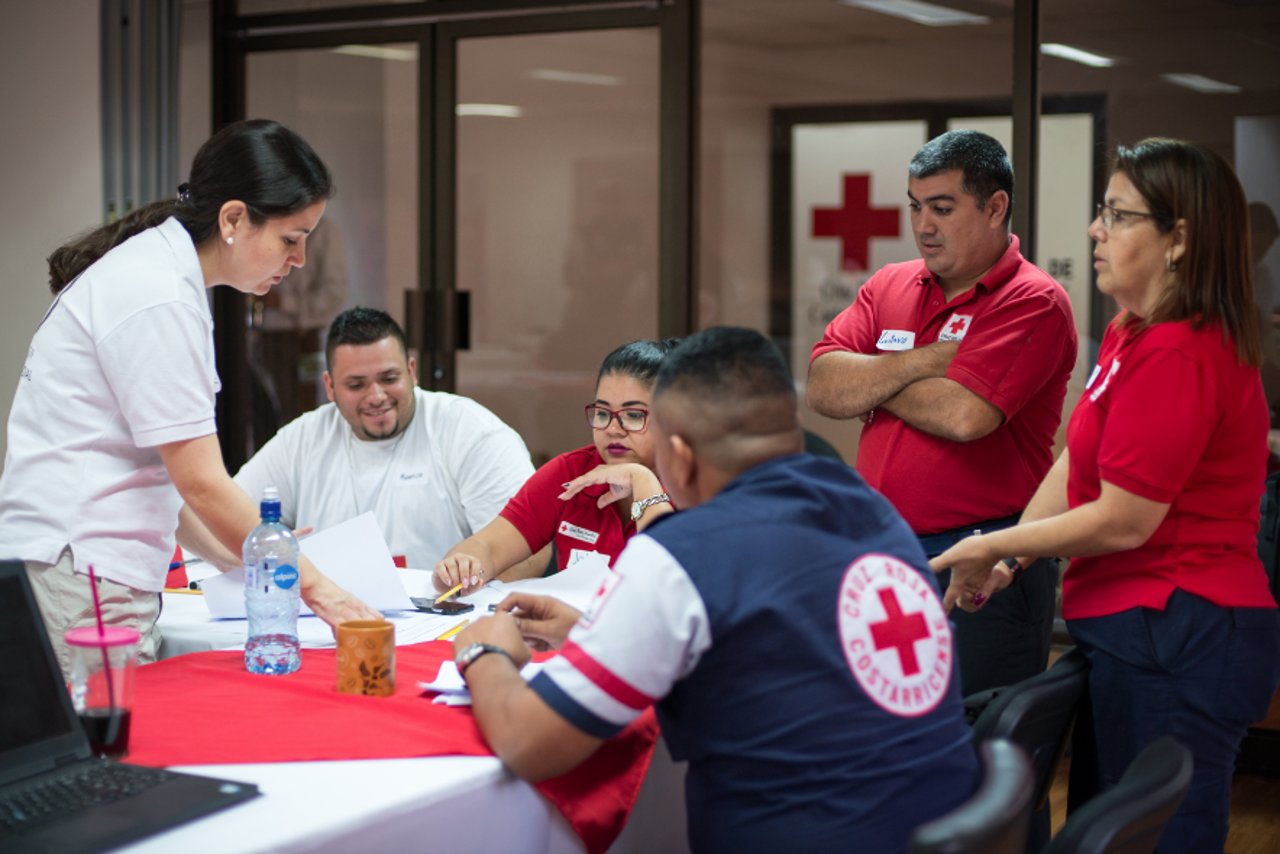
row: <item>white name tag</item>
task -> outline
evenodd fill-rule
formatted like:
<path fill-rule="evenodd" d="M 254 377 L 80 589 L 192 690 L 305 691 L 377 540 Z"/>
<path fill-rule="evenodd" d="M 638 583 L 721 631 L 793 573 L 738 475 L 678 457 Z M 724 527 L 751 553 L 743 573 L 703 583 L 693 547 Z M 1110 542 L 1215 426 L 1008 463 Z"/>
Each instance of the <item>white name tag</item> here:
<path fill-rule="evenodd" d="M 562 521 L 558 528 L 558 533 L 591 544 L 595 544 L 599 537 L 598 533 L 571 524 L 566 521 Z"/>
<path fill-rule="evenodd" d="M 876 345 L 877 350 L 895 351 L 914 349 L 915 332 L 903 330 L 890 330 L 886 329 L 881 332 Z"/>

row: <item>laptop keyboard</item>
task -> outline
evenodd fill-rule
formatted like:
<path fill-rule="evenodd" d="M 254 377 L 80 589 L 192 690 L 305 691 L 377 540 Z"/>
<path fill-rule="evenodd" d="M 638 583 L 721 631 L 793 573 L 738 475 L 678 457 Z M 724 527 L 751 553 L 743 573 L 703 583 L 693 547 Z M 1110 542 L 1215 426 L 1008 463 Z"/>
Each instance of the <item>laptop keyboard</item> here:
<path fill-rule="evenodd" d="M 13 834 L 69 816 L 87 808 L 110 803 L 136 795 L 172 776 L 166 771 L 138 766 L 128 766 L 108 761 L 86 763 L 54 773 L 46 779 L 23 783 L 21 791 L 0 796 L 0 835 Z"/>

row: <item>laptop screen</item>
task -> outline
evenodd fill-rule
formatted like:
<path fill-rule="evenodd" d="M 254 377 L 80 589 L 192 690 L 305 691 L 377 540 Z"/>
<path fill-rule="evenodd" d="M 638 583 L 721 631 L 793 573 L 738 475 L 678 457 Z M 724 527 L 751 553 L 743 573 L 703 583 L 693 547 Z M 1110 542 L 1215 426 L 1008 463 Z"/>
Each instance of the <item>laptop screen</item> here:
<path fill-rule="evenodd" d="M 4 561 L 0 563 L 0 698 L 0 783 L 14 766 L 51 765 L 55 759 L 88 753 L 87 741 L 74 713 L 67 690 L 47 639 L 46 632 L 21 562 Z"/>

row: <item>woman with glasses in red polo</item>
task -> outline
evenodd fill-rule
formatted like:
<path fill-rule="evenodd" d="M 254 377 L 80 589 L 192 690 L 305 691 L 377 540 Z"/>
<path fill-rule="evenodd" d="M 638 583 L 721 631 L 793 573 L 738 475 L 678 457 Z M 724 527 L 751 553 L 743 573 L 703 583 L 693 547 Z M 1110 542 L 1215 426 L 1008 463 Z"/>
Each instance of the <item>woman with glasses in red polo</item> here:
<path fill-rule="evenodd" d="M 1158 841 L 1159 852 L 1213 852 L 1225 848 L 1235 756 L 1248 726 L 1264 715 L 1280 674 L 1280 622 L 1256 548 L 1260 499 L 1266 474 L 1268 415 L 1258 368 L 1262 358 L 1253 303 L 1245 194 L 1226 160 L 1204 146 L 1168 139 L 1149 139 L 1118 151 L 1105 200 L 1091 225 L 1098 289 L 1114 298 L 1123 311 L 1106 331 L 1093 374 L 1069 422 L 1066 449 L 1040 486 L 1017 526 L 964 540 L 933 560 L 934 569 L 954 568 L 947 600 L 971 611 L 1012 582 L 1036 556 L 1067 555 L 1073 559 L 1063 578 L 1062 609 L 1070 635 L 1091 664 L 1089 682 L 1097 761 L 1104 787 L 1114 786 L 1140 751 L 1157 738 L 1170 735 L 1193 752 L 1195 766 L 1189 792 Z"/>
<path fill-rule="evenodd" d="M 462 583 L 464 592 L 494 579 L 554 541 L 558 571 L 593 553 L 602 554 L 611 566 L 627 540 L 658 517 L 673 509 L 654 471 L 654 449 L 649 427 L 649 406 L 653 384 L 663 360 L 678 341 L 635 340 L 616 349 L 604 359 L 598 375 L 595 400 L 585 407 L 585 418 L 592 431 L 593 443 L 557 456 L 541 467 L 509 502 L 494 521 L 452 548 L 435 568 L 433 583 L 440 592 Z"/>

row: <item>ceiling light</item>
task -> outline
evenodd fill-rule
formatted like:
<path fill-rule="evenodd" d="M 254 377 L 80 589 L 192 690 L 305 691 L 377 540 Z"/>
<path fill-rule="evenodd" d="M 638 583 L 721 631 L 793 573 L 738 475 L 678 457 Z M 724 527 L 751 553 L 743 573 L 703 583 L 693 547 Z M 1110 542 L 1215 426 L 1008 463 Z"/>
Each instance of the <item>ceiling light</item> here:
<path fill-rule="evenodd" d="M 622 83 L 622 78 L 613 75 L 593 73 L 578 72 L 550 69 L 534 69 L 528 72 L 528 76 L 533 79 L 548 81 L 601 86 L 616 86 Z"/>
<path fill-rule="evenodd" d="M 416 61 L 418 57 L 416 48 L 403 48 L 382 46 L 351 44 L 353 45 L 343 45 L 333 49 L 334 53 L 345 55 L 396 61 Z"/>
<path fill-rule="evenodd" d="M 1091 67 L 1104 68 L 1114 66 L 1116 59 L 1097 54 L 1064 44 L 1056 43 L 1043 43 L 1040 48 L 1042 54 L 1080 63 Z"/>
<path fill-rule="evenodd" d="M 1220 94 L 1234 94 L 1242 91 L 1242 87 L 1214 80 L 1197 74 L 1172 73 L 1160 75 L 1167 82 L 1203 93 Z"/>
<path fill-rule="evenodd" d="M 518 118 L 522 116 L 523 112 L 522 108 L 514 105 L 487 103 L 458 103 L 455 110 L 457 116 L 481 116 L 511 118 Z"/>
<path fill-rule="evenodd" d="M 991 23 L 991 18 L 918 0 L 838 0 L 843 4 L 906 19 L 916 23 L 931 26 L 979 25 Z"/>

